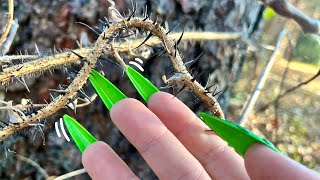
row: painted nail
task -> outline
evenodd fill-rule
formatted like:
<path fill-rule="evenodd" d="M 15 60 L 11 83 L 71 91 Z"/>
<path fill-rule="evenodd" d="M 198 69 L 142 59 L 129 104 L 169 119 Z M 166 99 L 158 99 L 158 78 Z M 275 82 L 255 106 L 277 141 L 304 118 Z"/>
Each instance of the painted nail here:
<path fill-rule="evenodd" d="M 83 153 L 86 148 L 91 144 L 97 141 L 85 128 L 74 119 L 71 117 L 65 114 L 63 117 L 64 123 L 65 123 L 70 135 L 75 142 L 80 151 Z"/>
<path fill-rule="evenodd" d="M 123 99 L 127 98 L 122 92 L 107 79 L 97 71 L 93 70 L 90 75 L 89 79 L 95 90 L 104 103 L 106 107 L 110 110 L 114 104 Z"/>
<path fill-rule="evenodd" d="M 148 79 L 143 76 L 138 72 L 129 66 L 127 66 L 126 73 L 134 86 L 145 101 L 146 102 L 148 102 L 149 98 L 154 94 L 159 91 Z"/>
<path fill-rule="evenodd" d="M 235 124 L 229 121 L 221 119 L 215 116 L 205 113 L 201 112 L 200 115 L 201 119 L 219 136 L 224 140 L 232 147 L 233 147 L 238 154 L 242 156 L 244 156 L 249 147 L 256 143 L 264 144 L 273 150 L 279 153 L 281 153 L 271 142 L 260 137 L 256 135 L 249 130 L 241 126 Z"/>

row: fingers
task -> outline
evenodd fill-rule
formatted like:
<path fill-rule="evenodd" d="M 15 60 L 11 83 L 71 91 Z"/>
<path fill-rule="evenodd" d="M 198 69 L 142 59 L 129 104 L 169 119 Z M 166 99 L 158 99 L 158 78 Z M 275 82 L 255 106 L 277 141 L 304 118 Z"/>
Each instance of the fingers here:
<path fill-rule="evenodd" d="M 233 150 L 219 137 L 212 132 L 205 131 L 209 129 L 188 107 L 176 98 L 174 98 L 171 94 L 160 92 L 153 95 L 150 99 L 148 105 L 150 110 L 158 116 L 164 124 L 200 162 L 205 168 L 209 175 L 215 179 L 226 179 L 226 176 L 232 179 L 247 179 L 249 178 L 245 169 L 243 159 Z"/>
<path fill-rule="evenodd" d="M 139 101 L 132 99 L 124 99 L 119 102 L 112 108 L 110 113 L 113 121 L 118 128 L 137 149 L 158 177 L 162 179 L 211 179 L 205 171 L 201 165 L 187 150 L 179 141 L 163 124 L 156 115 L 155 115 L 141 103 Z"/>
<path fill-rule="evenodd" d="M 91 178 L 95 180 L 104 179 L 117 180 L 138 179 L 130 169 L 122 160 L 106 143 L 102 142 L 96 142 L 92 144 L 84 151 L 82 158 L 82 162 L 84 166 Z"/>
<path fill-rule="evenodd" d="M 244 158 L 245 160 L 245 164 L 247 171 L 249 175 L 252 179 L 311 179 L 320 179 L 319 174 L 292 160 L 284 156 L 277 153 L 265 146 L 260 144 L 256 144 L 251 147 L 247 151 Z"/>

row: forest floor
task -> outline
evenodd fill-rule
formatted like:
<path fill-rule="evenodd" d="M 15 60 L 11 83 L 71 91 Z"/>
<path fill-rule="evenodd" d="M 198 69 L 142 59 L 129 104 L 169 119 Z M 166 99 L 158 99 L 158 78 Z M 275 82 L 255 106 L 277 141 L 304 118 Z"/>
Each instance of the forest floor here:
<path fill-rule="evenodd" d="M 320 79 L 319 77 L 282 98 L 277 107 L 273 104 L 263 111 L 258 111 L 261 107 L 275 99 L 279 95 L 281 84 L 281 80 L 284 72 L 287 66 L 287 60 L 282 59 L 278 59 L 275 63 L 270 73 L 256 105 L 255 112 L 249 119 L 246 124 L 248 128 L 270 140 L 285 154 L 297 161 L 320 172 L 320 120 L 319 116 L 320 108 Z M 256 80 L 265 62 L 258 62 L 258 67 L 255 73 L 252 73 L 252 67 L 253 63 L 248 62 L 244 69 L 242 77 L 235 87 L 231 102 L 231 108 L 236 110 L 231 111 L 230 118 L 236 120 L 241 112 L 243 105 L 250 94 L 256 83 Z M 319 67 L 298 61 L 293 61 L 289 63 L 289 68 L 281 90 L 282 93 L 288 89 L 295 86 L 299 83 L 308 79 L 318 72 Z M 246 77 L 252 77 L 252 74 L 255 74 L 254 80 Z"/>

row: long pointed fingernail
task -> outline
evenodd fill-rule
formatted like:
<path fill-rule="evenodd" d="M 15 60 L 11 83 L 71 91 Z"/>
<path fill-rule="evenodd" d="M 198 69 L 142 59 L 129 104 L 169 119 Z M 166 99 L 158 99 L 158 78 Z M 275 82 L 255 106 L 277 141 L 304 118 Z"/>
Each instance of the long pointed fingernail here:
<path fill-rule="evenodd" d="M 149 98 L 154 94 L 159 91 L 148 79 L 143 76 L 138 72 L 129 66 L 127 66 L 126 73 L 134 86 L 145 101 L 146 102 L 148 102 Z"/>
<path fill-rule="evenodd" d="M 106 107 L 110 110 L 114 104 L 123 99 L 127 98 L 122 92 L 107 79 L 97 71 L 93 70 L 90 75 L 89 79 L 95 90 L 104 103 Z"/>
<path fill-rule="evenodd" d="M 65 114 L 63 117 L 64 122 L 72 138 L 75 142 L 80 151 L 83 153 L 86 148 L 91 144 L 97 141 L 85 128 L 74 119 L 71 117 Z"/>
<path fill-rule="evenodd" d="M 259 143 L 266 145 L 273 150 L 279 153 L 281 153 L 271 142 L 260 137 L 256 135 L 249 130 L 241 126 L 235 124 L 226 120 L 221 119 L 215 116 L 205 113 L 201 112 L 200 115 L 201 119 L 219 136 L 224 140 L 232 147 L 233 147 L 238 154 L 242 156 L 244 156 L 246 152 L 252 144 Z"/>

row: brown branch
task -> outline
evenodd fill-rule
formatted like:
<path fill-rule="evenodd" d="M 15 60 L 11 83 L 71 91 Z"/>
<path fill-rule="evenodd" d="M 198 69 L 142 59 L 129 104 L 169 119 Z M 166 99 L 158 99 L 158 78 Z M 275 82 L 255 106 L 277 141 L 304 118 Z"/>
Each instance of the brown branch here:
<path fill-rule="evenodd" d="M 12 23 L 13 23 L 13 19 L 14 7 L 14 0 L 8 0 L 8 21 L 4 31 L 0 38 L 0 48 L 5 41 L 10 31 Z"/>
<path fill-rule="evenodd" d="M 285 0 L 259 0 L 267 6 L 271 7 L 276 13 L 284 17 L 293 19 L 294 21 L 298 23 L 304 32 L 305 33 L 309 33 L 320 34 L 320 21 L 316 19 L 309 17 L 306 15 L 301 11 L 291 4 Z"/>
<path fill-rule="evenodd" d="M 105 53 L 103 52 L 110 52 L 112 40 L 124 29 L 129 29 L 134 28 L 150 31 L 152 34 L 160 39 L 165 49 L 169 55 L 171 61 L 176 72 L 185 74 L 184 84 L 194 84 L 189 86 L 213 113 L 221 118 L 224 118 L 223 113 L 217 100 L 205 91 L 205 88 L 200 85 L 197 81 L 193 80 L 193 78 L 188 72 L 176 47 L 176 42 L 171 37 L 167 35 L 167 30 L 154 21 L 150 19 L 145 20 L 141 18 L 135 17 L 129 20 L 125 20 L 111 24 L 109 28 L 105 29 L 98 38 L 93 47 L 85 57 L 86 61 L 82 61 L 84 65 L 78 73 L 71 84 L 65 90 L 65 94 L 59 96 L 53 101 L 45 107 L 23 119 L 21 117 L 16 124 L 10 123 L 0 130 L 0 143 L 6 139 L 11 135 L 25 128 L 29 127 L 30 124 L 34 124 L 55 113 L 68 104 L 69 100 L 73 98 L 86 82 L 99 57 Z M 25 69 L 26 64 L 22 64 L 13 71 L 19 72 L 23 70 L 28 71 L 36 66 L 40 66 L 45 67 L 43 62 L 36 64 L 32 61 L 33 65 Z M 12 73 L 6 67 L 0 75 L 8 74 Z M 69 57 L 80 58 L 70 52 L 64 53 Z M 66 64 L 66 61 L 60 53 L 58 58 Z M 53 62 L 47 62 L 49 66 L 55 66 Z M 9 76 L 8 80 L 13 78 Z M 55 55 L 56 58 L 59 55 Z"/>
<path fill-rule="evenodd" d="M 237 124 L 244 124 L 244 123 L 248 118 L 248 117 L 252 110 L 256 102 L 267 79 L 269 73 L 276 59 L 278 59 L 279 56 L 282 48 L 283 40 L 285 36 L 288 32 L 287 30 L 283 30 L 280 34 L 278 38 L 277 44 L 274 52 L 270 58 L 268 62 L 264 68 L 260 75 L 257 83 L 255 87 L 245 105 L 243 109 L 239 119 L 238 118 Z"/>
<path fill-rule="evenodd" d="M 302 86 L 307 84 L 315 79 L 320 76 L 320 68 L 317 73 L 308 79 L 289 89 L 280 95 L 274 100 L 266 105 L 259 109 L 258 111 L 262 111 L 265 110 L 271 105 L 277 102 L 282 98 L 286 96 L 288 94 L 294 91 Z"/>
<path fill-rule="evenodd" d="M 13 66 L 3 69 L 3 72 L 0 72 L 0 85 L 8 84 L 13 77 L 21 77 L 29 75 L 36 75 L 46 70 L 59 67 L 62 65 L 79 62 L 79 58 L 71 52 L 65 52 L 57 54 L 40 58 L 34 55 L 18 55 L 6 56 L 0 57 L 0 62 L 8 62 L 12 60 L 21 59 L 31 59 L 31 60 L 22 64 L 13 65 Z M 182 41 L 201 40 L 235 40 L 241 38 L 241 33 L 234 33 L 212 32 L 185 32 Z M 114 47 L 117 51 L 122 52 L 126 52 L 142 43 L 144 39 L 137 39 L 130 42 L 121 43 L 117 42 L 115 43 Z M 82 48 L 74 50 L 73 51 L 82 56 L 86 58 L 92 50 L 92 46 L 88 48 Z M 161 40 L 153 37 L 145 44 L 152 46 L 161 44 Z M 169 36 L 173 39 L 178 39 L 181 34 L 180 32 L 178 33 L 173 33 Z"/>

